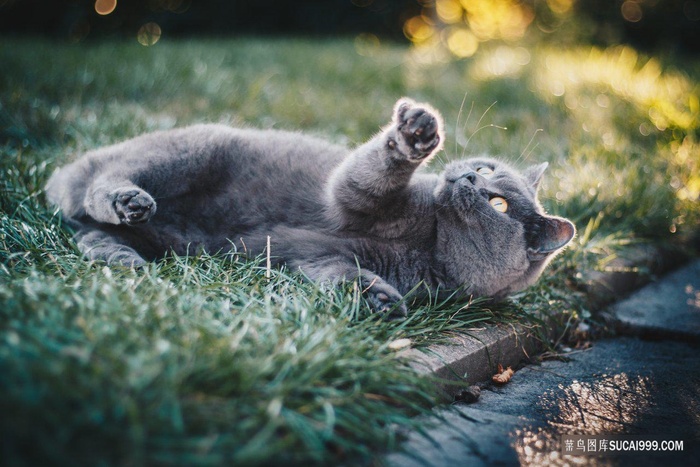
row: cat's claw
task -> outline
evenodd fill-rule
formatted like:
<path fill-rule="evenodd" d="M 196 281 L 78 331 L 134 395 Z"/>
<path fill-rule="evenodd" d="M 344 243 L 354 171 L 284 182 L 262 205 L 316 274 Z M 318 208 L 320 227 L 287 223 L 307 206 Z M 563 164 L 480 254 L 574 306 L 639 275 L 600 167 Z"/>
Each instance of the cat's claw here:
<path fill-rule="evenodd" d="M 397 104 L 395 120 L 398 129 L 396 137 L 398 141 L 394 141 L 394 146 L 410 160 L 421 161 L 436 151 L 442 142 L 441 133 L 441 119 L 437 113 L 426 106 L 407 100 L 402 100 Z"/>
<path fill-rule="evenodd" d="M 133 225 L 147 222 L 155 213 L 156 209 L 156 204 L 152 197 L 145 191 L 136 189 L 130 189 L 125 191 L 120 192 L 115 195 L 114 204 L 114 209 L 121 222 L 128 225 Z"/>

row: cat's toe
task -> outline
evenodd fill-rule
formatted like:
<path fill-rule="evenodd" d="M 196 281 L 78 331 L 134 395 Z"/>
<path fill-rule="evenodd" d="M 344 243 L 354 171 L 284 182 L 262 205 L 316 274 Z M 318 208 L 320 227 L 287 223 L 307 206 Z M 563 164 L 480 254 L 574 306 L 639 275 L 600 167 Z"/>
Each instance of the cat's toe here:
<path fill-rule="evenodd" d="M 149 194 L 142 190 L 128 190 L 117 194 L 114 204 L 114 208 L 122 223 L 129 225 L 139 224 L 146 222 L 155 214 L 156 208 L 155 202 Z"/>
<path fill-rule="evenodd" d="M 402 143 L 399 147 L 409 159 L 419 161 L 424 159 L 433 153 L 440 146 L 441 140 L 441 121 L 438 113 L 427 106 L 419 104 L 416 104 L 412 101 L 402 101 L 397 107 L 395 118 L 398 131 L 398 137 Z"/>
<path fill-rule="evenodd" d="M 406 318 L 408 309 L 403 301 L 403 297 L 399 294 L 386 291 L 369 292 L 368 299 L 370 306 L 374 312 L 384 315 L 385 319 L 392 320 Z"/>
<path fill-rule="evenodd" d="M 107 263 L 111 265 L 121 266 L 129 268 L 139 269 L 144 267 L 148 263 L 140 256 L 131 252 L 122 251 L 118 251 L 111 255 L 107 259 Z"/>
<path fill-rule="evenodd" d="M 402 131 L 409 142 L 416 150 L 421 155 L 427 155 L 438 146 L 440 139 L 438 128 L 438 120 L 430 113 L 418 108 L 414 115 L 409 118 L 403 127 Z"/>

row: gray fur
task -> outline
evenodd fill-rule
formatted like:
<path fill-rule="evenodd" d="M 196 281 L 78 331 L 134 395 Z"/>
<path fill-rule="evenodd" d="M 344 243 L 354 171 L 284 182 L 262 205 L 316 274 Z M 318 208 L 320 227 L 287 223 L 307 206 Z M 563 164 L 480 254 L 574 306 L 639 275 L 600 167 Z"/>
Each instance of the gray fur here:
<path fill-rule="evenodd" d="M 90 259 L 136 267 L 172 251 L 180 255 L 205 250 L 212 253 L 234 248 L 253 257 L 265 252 L 267 235 L 271 237 L 271 254 L 276 263 L 299 269 L 313 281 L 359 280 L 373 309 L 406 314 L 403 295 L 416 288 L 431 294 L 441 291 L 499 298 L 532 284 L 555 252 L 564 247 L 574 235 L 574 226 L 567 220 L 545 215 L 535 197 L 546 163 L 519 173 L 502 162 L 485 158 L 452 162 L 440 176 L 416 170 L 442 147 L 442 121 L 436 110 L 404 98 L 397 103 L 392 122 L 371 140 L 351 151 L 318 139 L 295 133 L 232 128 L 220 125 L 202 125 L 144 135 L 119 144 L 92 151 L 56 172 L 47 185 L 48 199 L 62 209 L 65 218 L 74 228 L 79 249 Z M 502 214 L 491 207 L 488 199 L 496 195 L 508 200 L 509 210 Z M 485 177 L 476 172 L 486 165 L 494 171 Z"/>

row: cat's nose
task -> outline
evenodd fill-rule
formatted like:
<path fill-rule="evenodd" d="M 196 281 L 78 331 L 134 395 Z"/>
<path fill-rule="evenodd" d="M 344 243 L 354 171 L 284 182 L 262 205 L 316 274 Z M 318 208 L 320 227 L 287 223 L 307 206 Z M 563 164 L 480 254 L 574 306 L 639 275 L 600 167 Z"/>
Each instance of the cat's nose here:
<path fill-rule="evenodd" d="M 466 178 L 471 184 L 475 185 L 477 180 L 477 176 L 476 172 L 469 172 L 462 175 L 462 178 Z"/>

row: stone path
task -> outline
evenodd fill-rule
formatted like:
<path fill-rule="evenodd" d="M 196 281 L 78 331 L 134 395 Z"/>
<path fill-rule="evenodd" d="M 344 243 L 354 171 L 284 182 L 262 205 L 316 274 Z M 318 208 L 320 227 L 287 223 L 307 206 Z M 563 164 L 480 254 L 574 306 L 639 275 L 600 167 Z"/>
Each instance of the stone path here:
<path fill-rule="evenodd" d="M 509 383 L 500 387 L 490 385 L 483 390 L 479 400 L 471 404 L 458 403 L 435 411 L 437 424 L 424 435 L 411 434 L 403 452 L 390 454 L 385 461 L 393 466 L 517 465 L 700 465 L 700 312 L 700 260 L 641 290 L 608 310 L 618 319 L 621 337 L 598 341 L 589 349 L 568 354 L 569 361 L 547 361 L 539 365 L 529 365 L 517 371 Z M 635 450 L 611 454 L 607 447 L 655 447 L 657 451 Z M 596 447 L 595 453 L 577 450 L 579 439 L 587 448 Z M 580 435 L 571 439 L 570 452 L 563 436 Z M 605 445 L 605 453 L 598 449 Z"/>

